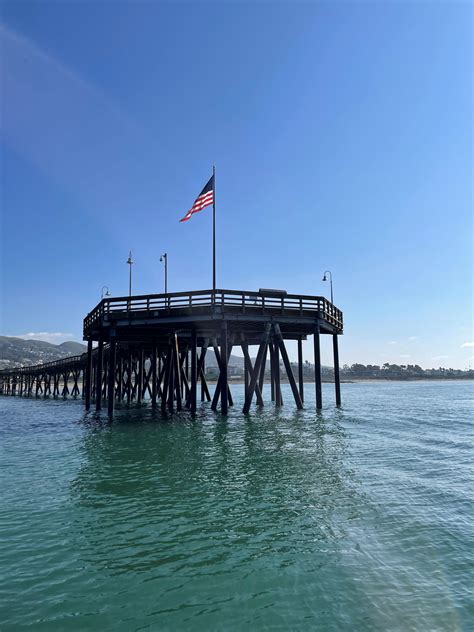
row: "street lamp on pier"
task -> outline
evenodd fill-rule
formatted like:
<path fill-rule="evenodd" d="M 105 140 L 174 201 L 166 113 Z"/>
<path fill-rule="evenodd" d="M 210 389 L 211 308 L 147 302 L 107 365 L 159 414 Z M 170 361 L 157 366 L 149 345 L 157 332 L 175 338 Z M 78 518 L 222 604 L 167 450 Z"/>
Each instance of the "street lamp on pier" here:
<path fill-rule="evenodd" d="M 165 289 L 165 294 L 167 294 L 168 284 L 168 280 L 167 261 L 167 253 L 163 253 L 160 257 L 160 262 L 164 262 L 164 269 Z"/>
<path fill-rule="evenodd" d="M 132 266 L 134 262 L 132 258 L 132 253 L 130 250 L 128 259 L 126 263 L 129 265 L 129 295 L 131 298 L 132 292 Z"/>
<path fill-rule="evenodd" d="M 109 297 L 110 296 L 110 292 L 108 286 L 103 286 L 101 292 L 101 299 L 104 299 L 104 295 L 105 297 Z M 106 291 L 105 295 L 104 294 L 104 290 L 106 290 Z"/>
<path fill-rule="evenodd" d="M 330 285 L 331 299 L 331 303 L 334 304 L 333 297 L 333 286 L 332 275 L 331 271 L 327 270 L 326 270 L 322 279 L 322 281 L 327 281 L 327 275 L 329 275 Z"/>

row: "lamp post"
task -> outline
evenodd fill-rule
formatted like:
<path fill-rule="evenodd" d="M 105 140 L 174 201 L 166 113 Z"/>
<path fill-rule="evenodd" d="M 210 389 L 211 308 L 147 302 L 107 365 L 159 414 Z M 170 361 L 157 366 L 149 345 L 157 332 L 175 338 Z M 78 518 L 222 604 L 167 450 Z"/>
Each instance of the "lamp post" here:
<path fill-rule="evenodd" d="M 134 262 L 132 258 L 132 253 L 130 250 L 128 259 L 126 263 L 129 265 L 129 295 L 131 298 L 132 292 L 132 266 Z"/>
<path fill-rule="evenodd" d="M 327 276 L 325 275 L 329 274 L 330 283 L 331 299 L 331 303 L 334 304 L 333 297 L 333 286 L 332 275 L 331 271 L 327 270 L 326 270 L 322 279 L 322 281 L 327 281 Z"/>
<path fill-rule="evenodd" d="M 168 283 L 167 274 L 167 253 L 165 253 L 160 256 L 160 262 L 163 262 L 164 260 L 164 269 L 165 287 L 165 294 L 167 294 Z"/>
<path fill-rule="evenodd" d="M 106 290 L 105 297 L 109 297 L 110 296 L 110 292 L 108 286 L 103 286 L 101 292 L 101 299 L 105 298 L 104 297 L 104 290 Z"/>

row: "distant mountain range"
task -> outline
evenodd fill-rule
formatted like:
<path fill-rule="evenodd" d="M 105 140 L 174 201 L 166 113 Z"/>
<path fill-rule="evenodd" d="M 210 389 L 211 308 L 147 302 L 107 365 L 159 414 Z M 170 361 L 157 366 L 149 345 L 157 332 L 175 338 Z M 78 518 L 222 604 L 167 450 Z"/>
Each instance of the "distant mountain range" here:
<path fill-rule="evenodd" d="M 82 354 L 87 350 L 86 346 L 77 342 L 70 341 L 57 345 L 41 341 L 31 339 L 27 340 L 21 338 L 13 337 L 0 336 L 0 369 L 17 366 L 33 365 L 57 360 L 66 357 Z"/>
<path fill-rule="evenodd" d="M 12 367 L 33 365 L 57 360 L 67 357 L 81 354 L 87 351 L 86 345 L 76 342 L 70 341 L 57 345 L 32 339 L 27 340 L 16 337 L 12 337 L 0 336 L 0 369 Z M 232 355 L 228 366 L 238 368 L 242 368 L 245 360 L 241 357 Z M 213 351 L 209 350 L 206 359 L 206 363 L 209 368 L 215 368 L 217 365 Z"/>

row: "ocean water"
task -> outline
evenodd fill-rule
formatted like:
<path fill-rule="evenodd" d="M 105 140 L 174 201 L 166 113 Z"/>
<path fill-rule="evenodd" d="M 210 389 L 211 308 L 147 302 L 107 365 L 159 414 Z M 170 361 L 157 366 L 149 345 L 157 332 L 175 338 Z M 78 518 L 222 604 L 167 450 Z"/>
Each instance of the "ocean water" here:
<path fill-rule="evenodd" d="M 82 402 L 0 397 L 0 631 L 147 631 L 348 630 L 453 631 L 474 629 L 474 557 L 473 384 L 469 382 L 426 382 L 343 384 L 343 408 L 334 409 L 332 385 L 323 385 L 324 411 L 314 413 L 314 385 L 306 384 L 307 409 L 297 412 L 284 385 L 285 406 L 278 411 L 270 404 L 246 418 L 241 415 L 240 387 L 235 387 L 236 406 L 226 420 L 204 405 L 194 420 L 186 413 L 167 420 L 148 407 L 121 409 L 111 424 L 105 415 L 84 414 Z"/>

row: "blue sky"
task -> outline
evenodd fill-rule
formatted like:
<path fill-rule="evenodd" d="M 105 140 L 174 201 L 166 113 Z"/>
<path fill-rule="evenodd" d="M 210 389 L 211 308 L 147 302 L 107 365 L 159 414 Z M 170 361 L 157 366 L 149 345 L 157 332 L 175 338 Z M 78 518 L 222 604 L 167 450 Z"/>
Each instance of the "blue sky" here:
<path fill-rule="evenodd" d="M 321 278 L 325 268 L 333 271 L 335 303 L 344 310 L 346 328 L 340 345 L 342 362 L 417 364 L 466 368 L 472 360 L 472 233 L 473 102 L 472 4 L 443 2 L 183 3 L 3 2 L 1 23 L 2 55 L 1 333 L 8 335 L 42 334 L 45 340 L 81 339 L 82 318 L 99 299 L 104 283 L 115 296 L 127 293 L 128 271 L 125 261 L 131 248 L 134 255 L 134 293 L 162 292 L 163 272 L 158 255 L 169 252 L 169 290 L 205 289 L 211 286 L 211 213 L 208 209 L 185 224 L 178 223 L 210 175 L 213 163 L 217 170 L 218 254 L 218 287 L 252 290 L 271 286 L 308 294 L 330 294 Z M 329 362 L 329 340 L 323 344 L 323 360 Z"/>

